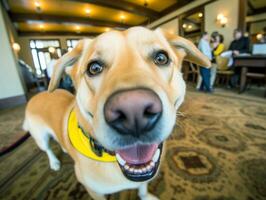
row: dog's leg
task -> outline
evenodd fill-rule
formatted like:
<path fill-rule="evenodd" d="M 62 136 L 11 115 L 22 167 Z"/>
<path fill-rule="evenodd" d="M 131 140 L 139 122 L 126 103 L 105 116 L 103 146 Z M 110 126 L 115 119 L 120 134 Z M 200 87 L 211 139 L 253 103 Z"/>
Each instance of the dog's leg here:
<path fill-rule="evenodd" d="M 149 183 L 145 183 L 141 185 L 138 189 L 138 196 L 139 196 L 141 200 L 159 200 L 159 199 L 150 193 L 149 193 L 147 188 L 148 184 Z"/>
<path fill-rule="evenodd" d="M 49 136 L 47 133 L 46 137 L 43 137 L 42 140 L 38 139 L 37 141 L 36 139 L 36 142 L 40 149 L 44 151 L 47 155 L 49 160 L 50 168 L 55 171 L 58 171 L 60 168 L 60 162 L 55 155 L 52 150 L 49 144 Z"/>
<path fill-rule="evenodd" d="M 50 167 L 52 170 L 57 171 L 60 169 L 60 162 L 55 155 L 50 147 L 46 150 L 46 154 L 47 153 L 49 159 Z"/>
<path fill-rule="evenodd" d="M 47 155 L 49 160 L 50 168 L 55 171 L 58 171 L 60 168 L 60 162 L 55 155 L 52 150 L 49 144 L 50 137 L 51 137 L 49 133 L 47 133 L 46 129 L 40 126 L 39 125 L 38 127 L 36 122 L 35 126 L 31 126 L 30 130 L 29 128 L 30 133 L 35 140 L 37 144 L 42 151 L 46 152 Z"/>

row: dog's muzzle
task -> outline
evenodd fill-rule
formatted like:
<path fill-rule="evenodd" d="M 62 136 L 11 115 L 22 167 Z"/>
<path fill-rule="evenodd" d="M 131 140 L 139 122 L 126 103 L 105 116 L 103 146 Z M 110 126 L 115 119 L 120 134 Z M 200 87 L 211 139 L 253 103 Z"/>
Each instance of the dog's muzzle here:
<path fill-rule="evenodd" d="M 106 122 L 121 138 L 126 137 L 132 137 L 136 143 L 116 151 L 116 158 L 123 173 L 129 180 L 136 181 L 145 181 L 153 177 L 156 173 L 159 165 L 162 148 L 162 144 L 153 143 L 147 144 L 142 144 L 141 136 L 151 134 L 161 117 L 162 113 L 162 103 L 158 95 L 150 89 L 140 88 L 142 89 L 134 89 L 118 91 L 113 94 L 108 98 L 104 107 L 104 115 Z"/>

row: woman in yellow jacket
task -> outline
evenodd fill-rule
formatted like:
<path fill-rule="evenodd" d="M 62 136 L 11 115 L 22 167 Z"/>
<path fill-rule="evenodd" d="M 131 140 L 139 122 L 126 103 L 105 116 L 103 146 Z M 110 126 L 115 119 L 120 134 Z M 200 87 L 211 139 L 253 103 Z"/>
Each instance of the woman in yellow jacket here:
<path fill-rule="evenodd" d="M 212 61 L 213 65 L 211 69 L 211 72 L 210 85 L 213 90 L 213 87 L 216 77 L 217 66 L 216 61 L 216 57 L 218 56 L 224 51 L 225 47 L 223 43 L 224 39 L 223 35 L 222 35 L 217 32 L 213 32 L 211 36 L 211 42 L 213 50 L 212 52 L 213 54 L 213 59 Z"/>

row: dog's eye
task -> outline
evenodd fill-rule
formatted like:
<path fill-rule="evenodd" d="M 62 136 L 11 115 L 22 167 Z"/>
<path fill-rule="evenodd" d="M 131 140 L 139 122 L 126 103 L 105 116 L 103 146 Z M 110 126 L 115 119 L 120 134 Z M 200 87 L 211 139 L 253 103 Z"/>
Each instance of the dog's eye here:
<path fill-rule="evenodd" d="M 155 64 L 160 66 L 163 65 L 167 65 L 169 63 L 169 59 L 168 54 L 164 51 L 160 51 L 156 53 L 154 57 L 154 62 Z"/>
<path fill-rule="evenodd" d="M 103 63 L 102 63 L 98 61 L 94 61 L 90 63 L 89 62 L 87 72 L 89 76 L 93 76 L 97 75 L 102 72 L 104 67 Z"/>

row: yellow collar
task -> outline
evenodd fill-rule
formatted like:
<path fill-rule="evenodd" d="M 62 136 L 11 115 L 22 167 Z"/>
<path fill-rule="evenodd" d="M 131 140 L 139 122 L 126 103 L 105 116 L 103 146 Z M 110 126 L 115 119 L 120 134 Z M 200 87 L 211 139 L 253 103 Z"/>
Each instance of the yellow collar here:
<path fill-rule="evenodd" d="M 116 161 L 116 157 L 105 151 L 101 149 L 101 155 L 97 155 L 94 150 L 95 145 L 95 141 L 89 135 L 88 138 L 79 126 L 76 114 L 73 109 L 70 113 L 68 121 L 68 135 L 71 142 L 71 143 L 76 150 L 85 156 L 91 159 L 102 162 L 114 162 Z"/>

